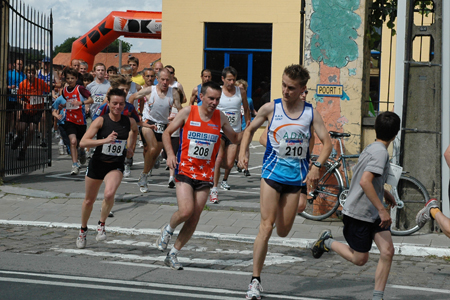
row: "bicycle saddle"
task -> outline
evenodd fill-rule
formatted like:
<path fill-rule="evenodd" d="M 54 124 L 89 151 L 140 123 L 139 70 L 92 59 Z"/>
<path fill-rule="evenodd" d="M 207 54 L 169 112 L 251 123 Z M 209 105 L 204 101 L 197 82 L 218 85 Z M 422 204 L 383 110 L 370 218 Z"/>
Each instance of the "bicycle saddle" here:
<path fill-rule="evenodd" d="M 329 133 L 332 138 L 345 137 L 350 137 L 351 135 L 352 134 L 346 133 L 337 132 L 333 131 L 329 131 Z"/>

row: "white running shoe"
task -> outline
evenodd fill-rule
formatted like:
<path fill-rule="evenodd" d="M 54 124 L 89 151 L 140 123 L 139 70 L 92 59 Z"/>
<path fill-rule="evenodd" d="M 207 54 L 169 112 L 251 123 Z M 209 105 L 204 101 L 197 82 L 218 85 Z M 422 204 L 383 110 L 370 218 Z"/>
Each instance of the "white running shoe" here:
<path fill-rule="evenodd" d="M 76 244 L 77 248 L 82 249 L 86 247 L 86 240 L 87 232 L 85 231 L 80 230 L 79 235 L 77 239 Z"/>
<path fill-rule="evenodd" d="M 166 250 L 169 242 L 171 238 L 173 233 L 171 233 L 168 231 L 166 229 L 167 226 L 163 226 L 161 229 L 161 234 L 158 238 L 156 242 L 157 248 L 161 251 L 162 251 Z"/>
<path fill-rule="evenodd" d="M 59 155 L 64 155 L 65 153 L 64 149 L 65 147 L 64 143 L 63 145 L 59 144 L 61 145 L 58 145 L 59 151 Z"/>
<path fill-rule="evenodd" d="M 71 175 L 78 175 L 79 173 L 79 169 L 80 169 L 78 165 L 79 164 L 73 164 L 72 166 Z"/>
<path fill-rule="evenodd" d="M 227 181 L 222 181 L 220 187 L 225 190 L 229 190 L 232 188 L 228 185 Z"/>
<path fill-rule="evenodd" d="M 143 142 L 140 140 L 138 142 L 138 146 L 139 148 L 143 148 L 144 146 Z"/>
<path fill-rule="evenodd" d="M 168 188 L 174 188 L 175 186 L 175 182 L 173 177 L 170 177 L 169 180 L 168 184 Z"/>
<path fill-rule="evenodd" d="M 96 240 L 99 241 L 103 241 L 107 239 L 105 228 L 105 225 L 103 225 L 99 224 L 97 227 L 97 233 Z"/>
<path fill-rule="evenodd" d="M 131 174 L 131 166 L 126 164 L 125 163 L 123 175 L 124 178 L 128 178 Z"/>
<path fill-rule="evenodd" d="M 211 190 L 210 195 L 210 203 L 217 204 L 219 203 L 218 196 L 218 194 L 217 190 Z"/>
<path fill-rule="evenodd" d="M 248 289 L 246 296 L 246 299 L 254 299 L 259 300 L 261 299 L 261 295 L 260 294 L 263 290 L 262 286 L 261 285 L 257 279 L 253 279 L 251 283 L 249 284 Z"/>
<path fill-rule="evenodd" d="M 141 173 L 141 174 L 138 181 L 138 186 L 140 187 L 140 191 L 141 193 L 145 193 L 148 192 L 148 187 L 147 185 L 148 181 L 147 176 L 148 178 L 148 174 Z"/>
<path fill-rule="evenodd" d="M 168 253 L 164 261 L 164 264 L 169 267 L 175 270 L 183 270 L 183 266 L 179 262 L 176 254 L 172 254 Z"/>

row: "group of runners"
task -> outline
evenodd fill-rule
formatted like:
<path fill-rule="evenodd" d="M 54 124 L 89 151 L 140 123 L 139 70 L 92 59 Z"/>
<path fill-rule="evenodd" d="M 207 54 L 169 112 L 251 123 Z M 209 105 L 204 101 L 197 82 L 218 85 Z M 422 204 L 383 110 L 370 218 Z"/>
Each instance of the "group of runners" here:
<path fill-rule="evenodd" d="M 158 250 L 166 251 L 176 228 L 182 226 L 163 263 L 174 270 L 182 270 L 183 266 L 178 260 L 178 255 L 194 233 L 207 200 L 213 203 L 219 202 L 217 188 L 222 167 L 226 172 L 220 187 L 227 189 L 227 174 L 238 156 L 238 168 L 248 171 L 249 145 L 257 129 L 267 122 L 267 130 L 260 139 L 266 149 L 262 164 L 260 191 L 260 205 L 261 219 L 253 250 L 253 273 L 246 294 L 246 299 L 261 299 L 261 275 L 268 248 L 268 242 L 275 228 L 279 237 L 287 237 L 292 227 L 297 213 L 305 208 L 307 191 L 317 186 L 321 169 L 332 151 L 332 144 L 324 122 L 316 109 L 305 101 L 309 72 L 301 65 L 290 65 L 284 69 L 281 80 L 282 96 L 262 106 L 252 120 L 252 110 L 248 103 L 245 84 L 236 85 L 237 71 L 232 67 L 226 67 L 222 73 L 222 86 L 212 81 L 209 69 L 201 72 L 202 83 L 193 89 L 188 105 L 182 106 L 187 100 L 182 86 L 174 77 L 175 69 L 171 66 L 156 65 L 143 71 L 142 82 L 135 72 L 140 62 L 131 59 L 130 67 L 122 67 L 119 75 L 110 74 L 109 81 L 105 79 L 106 67 L 102 64 L 94 65 L 96 79 L 84 88 L 76 83 L 78 71 L 70 68 L 65 74 L 67 85 L 63 92 L 63 99 L 55 105 L 55 114 L 61 121 L 64 109 L 65 123 L 63 127 L 69 137 L 73 163 L 77 163 L 77 147 L 94 149 L 85 177 L 86 196 L 82 204 L 81 227 L 76 243 L 78 248 L 86 248 L 87 226 L 101 183 L 105 183 L 104 198 L 98 223 L 96 241 L 106 240 L 105 222 L 114 204 L 114 196 L 124 176 L 128 176 L 135 146 L 140 135 L 144 148 L 144 168 L 138 180 L 140 192 L 148 192 L 147 177 L 158 161 L 163 149 L 170 172 L 168 187 L 176 187 L 178 209 L 162 227 L 156 242 Z M 389 174 L 389 155 L 387 149 L 400 129 L 400 118 L 392 111 L 379 114 L 375 123 L 376 141 L 364 149 L 355 168 L 347 200 L 343 209 L 344 234 L 347 244 L 334 240 L 330 230 L 323 231 L 311 248 L 313 258 L 319 258 L 330 249 L 359 267 L 368 261 L 370 247 L 374 241 L 381 252 L 375 275 L 375 284 L 372 299 L 379 300 L 383 297 L 394 253 L 394 248 L 389 228 L 392 221 L 382 199 L 394 206 L 396 201 L 383 187 Z M 430 200 L 416 218 L 421 227 L 431 218 L 438 220 L 448 235 L 450 221 L 439 211 L 437 200 Z M 310 156 L 315 134 L 323 146 L 317 159 L 310 164 Z M 85 107 L 91 103 L 92 123 L 86 132 Z M 141 84 L 131 85 L 131 79 L 139 80 Z M 450 149 L 446 154 L 450 163 Z"/>

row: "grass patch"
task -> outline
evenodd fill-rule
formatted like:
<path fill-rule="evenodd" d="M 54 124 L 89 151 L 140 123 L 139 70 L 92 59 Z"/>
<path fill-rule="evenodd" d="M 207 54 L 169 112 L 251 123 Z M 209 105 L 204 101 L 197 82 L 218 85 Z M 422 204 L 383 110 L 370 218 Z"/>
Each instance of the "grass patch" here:
<path fill-rule="evenodd" d="M 206 206 L 202 209 L 205 211 L 210 211 L 211 209 L 208 205 L 204 205 Z"/>
<path fill-rule="evenodd" d="M 444 256 L 443 258 L 446 262 L 450 262 L 450 256 Z"/>

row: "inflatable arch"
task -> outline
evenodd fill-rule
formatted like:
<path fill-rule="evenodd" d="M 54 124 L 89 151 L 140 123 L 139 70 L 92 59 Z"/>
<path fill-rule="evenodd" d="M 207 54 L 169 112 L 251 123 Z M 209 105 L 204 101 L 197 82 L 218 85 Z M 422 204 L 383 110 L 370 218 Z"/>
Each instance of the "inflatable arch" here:
<path fill-rule="evenodd" d="M 142 38 L 161 39 L 161 32 L 162 26 L 161 22 L 162 16 L 162 12 L 129 11 L 123 12 L 113 11 L 90 31 L 72 43 L 71 59 L 81 59 L 88 63 L 89 68 L 93 68 L 94 56 L 121 36 L 135 38 Z"/>

